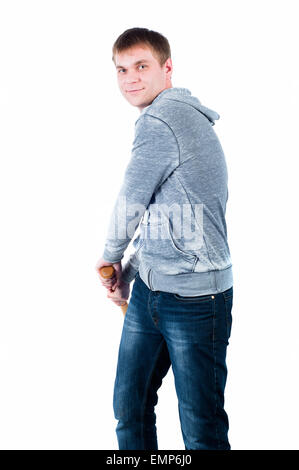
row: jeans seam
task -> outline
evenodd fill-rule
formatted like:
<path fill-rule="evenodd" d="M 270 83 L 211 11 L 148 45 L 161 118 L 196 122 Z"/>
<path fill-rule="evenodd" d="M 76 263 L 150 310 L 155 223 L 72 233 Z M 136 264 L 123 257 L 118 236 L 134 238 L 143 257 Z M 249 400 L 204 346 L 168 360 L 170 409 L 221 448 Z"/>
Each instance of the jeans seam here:
<path fill-rule="evenodd" d="M 164 341 L 164 337 L 158 347 L 154 362 L 151 370 L 145 387 L 144 396 L 142 401 L 141 412 L 141 434 L 142 444 L 143 450 L 145 446 L 144 433 L 144 417 L 146 398 L 147 398 L 149 386 L 154 370 L 165 340 Z"/>
<path fill-rule="evenodd" d="M 216 356 L 215 339 L 216 333 L 215 335 L 216 325 L 215 327 L 216 321 L 216 301 L 214 298 L 213 304 L 214 308 L 213 323 L 213 344 L 214 364 L 214 380 L 215 378 L 214 386 L 215 406 L 215 430 L 218 449 L 219 449 L 219 436 L 217 418 L 217 407 L 218 409 L 217 402 L 217 375 Z"/>
<path fill-rule="evenodd" d="M 231 316 L 231 312 L 229 313 L 227 305 L 227 302 L 233 299 L 233 295 L 227 297 L 225 296 L 224 296 L 225 314 L 226 327 L 227 337 L 227 341 L 229 341 L 230 336 L 230 332 L 229 330 L 231 329 L 231 325 L 229 325 L 229 321 Z"/>

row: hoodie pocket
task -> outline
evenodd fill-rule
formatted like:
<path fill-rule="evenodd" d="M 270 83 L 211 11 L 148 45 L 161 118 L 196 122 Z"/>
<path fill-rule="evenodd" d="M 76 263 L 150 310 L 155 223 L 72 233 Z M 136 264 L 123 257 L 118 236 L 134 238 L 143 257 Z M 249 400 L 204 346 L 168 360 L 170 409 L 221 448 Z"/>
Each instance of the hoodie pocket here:
<path fill-rule="evenodd" d="M 177 254 L 185 258 L 186 260 L 187 261 L 192 262 L 196 260 L 197 259 L 196 255 L 191 254 L 184 251 L 176 244 L 174 236 L 170 226 L 169 221 L 166 221 L 165 223 L 167 230 L 169 239 L 173 249 Z"/>
<path fill-rule="evenodd" d="M 142 252 L 142 257 L 147 266 L 164 274 L 176 274 L 193 272 L 197 259 L 196 255 L 185 252 L 178 247 L 175 241 L 172 233 L 170 224 L 168 218 L 160 223 L 153 223 L 155 224 L 141 222 L 140 226 L 141 232 L 141 238 L 143 239 Z"/>

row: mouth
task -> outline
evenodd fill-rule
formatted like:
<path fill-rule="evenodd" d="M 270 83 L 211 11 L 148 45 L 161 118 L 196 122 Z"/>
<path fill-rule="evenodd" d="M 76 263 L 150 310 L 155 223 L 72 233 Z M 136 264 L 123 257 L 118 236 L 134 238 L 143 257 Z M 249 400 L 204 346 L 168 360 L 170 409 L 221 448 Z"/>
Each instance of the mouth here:
<path fill-rule="evenodd" d="M 127 93 L 137 93 L 143 90 L 143 87 L 142 89 L 132 90 L 127 90 Z"/>

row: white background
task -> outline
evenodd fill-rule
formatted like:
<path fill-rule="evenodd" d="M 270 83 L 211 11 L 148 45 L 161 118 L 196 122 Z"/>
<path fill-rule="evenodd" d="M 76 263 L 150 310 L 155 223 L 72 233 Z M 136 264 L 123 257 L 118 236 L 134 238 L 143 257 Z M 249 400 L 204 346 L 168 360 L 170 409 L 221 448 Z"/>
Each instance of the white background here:
<path fill-rule="evenodd" d="M 189 1 L 113 2 L 109 5 L 100 1 L 2 1 L 0 5 L 0 150 L 1 232 L 0 419 L 0 445 L 2 449 L 117 449 L 112 399 L 118 349 L 123 319 L 121 310 L 109 300 L 93 268 L 103 249 L 109 217 L 129 159 L 135 122 L 140 112 L 126 102 L 119 91 L 112 59 L 112 44 L 124 30 L 135 26 L 153 29 L 165 35 L 171 43 L 173 69 L 172 86 L 188 88 L 202 103 L 221 114 L 214 128 L 222 143 L 229 171 L 229 198 L 227 208 L 228 235 L 234 271 L 233 326 L 227 361 L 229 370 L 226 391 L 226 408 L 230 421 L 229 437 L 232 449 L 299 449 L 298 292 L 298 82 L 298 20 L 295 1 Z M 179 421 L 172 369 L 170 369 L 159 392 L 159 402 L 156 408 L 159 449 L 184 449 Z"/>

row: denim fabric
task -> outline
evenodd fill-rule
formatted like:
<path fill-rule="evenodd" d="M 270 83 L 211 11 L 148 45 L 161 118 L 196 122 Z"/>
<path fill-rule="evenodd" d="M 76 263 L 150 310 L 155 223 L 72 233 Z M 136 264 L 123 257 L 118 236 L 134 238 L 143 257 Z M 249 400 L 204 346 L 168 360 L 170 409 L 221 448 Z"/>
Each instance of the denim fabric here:
<path fill-rule="evenodd" d="M 183 297 L 177 294 L 160 291 L 150 291 L 137 272 L 127 312 L 125 316 L 119 349 L 116 376 L 114 385 L 113 406 L 115 417 L 118 421 L 116 428 L 119 449 L 142 450 L 157 450 L 156 416 L 154 408 L 158 401 L 157 392 L 171 365 L 173 370 L 177 395 L 182 436 L 186 449 L 229 450 L 230 446 L 228 439 L 228 417 L 224 407 L 224 392 L 227 376 L 226 351 L 231 331 L 232 317 L 233 287 L 213 295 Z"/>

